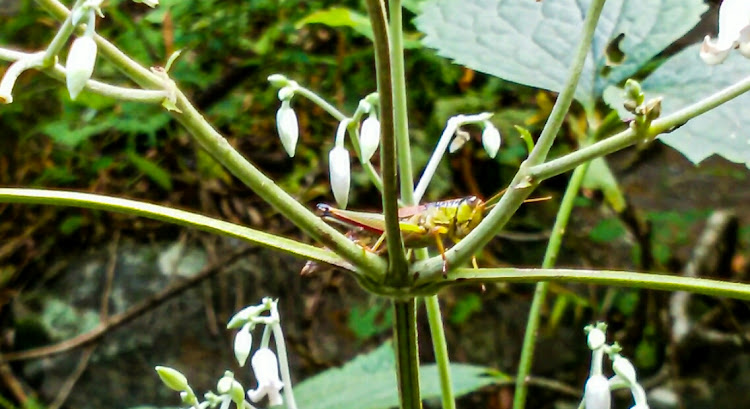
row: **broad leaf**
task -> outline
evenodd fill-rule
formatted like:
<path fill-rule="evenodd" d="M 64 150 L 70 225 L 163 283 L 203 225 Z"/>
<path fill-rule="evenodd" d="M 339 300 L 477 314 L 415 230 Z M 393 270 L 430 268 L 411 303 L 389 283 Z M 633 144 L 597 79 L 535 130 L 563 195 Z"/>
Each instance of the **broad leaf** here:
<path fill-rule="evenodd" d="M 641 84 L 648 99 L 658 96 L 663 96 L 662 109 L 663 115 L 667 115 L 698 101 L 740 80 L 745 79 L 750 71 L 750 61 L 734 51 L 722 65 L 709 66 L 703 63 L 699 56 L 700 43 L 687 48 L 664 63 Z M 661 141 L 681 152 L 691 161 L 696 164 L 715 153 L 731 161 L 745 164 L 750 168 L 750 119 L 747 108 L 750 104 L 750 94 L 746 93 L 704 114 L 689 121 L 672 132 L 658 137 Z"/>
<path fill-rule="evenodd" d="M 342 367 L 328 370 L 301 383 L 294 387 L 294 393 L 300 407 L 308 409 L 383 409 L 398 406 L 398 398 L 396 377 L 392 346 L 390 342 L 386 342 L 375 350 L 365 355 L 359 356 Z M 503 375 L 492 371 L 488 368 L 463 364 L 451 364 L 451 371 L 456 395 L 465 394 L 497 381 L 499 376 L 504 380 L 508 378 Z M 421 369 L 421 382 L 422 396 L 425 399 L 437 397 L 441 394 L 436 365 L 423 365 Z"/>
<path fill-rule="evenodd" d="M 438 53 L 472 69 L 525 85 L 556 91 L 562 90 L 581 30 L 590 0 L 550 0 L 538 2 L 527 0 L 434 0 L 425 4 L 416 26 L 426 35 L 422 44 L 436 49 Z M 587 108 L 592 108 L 608 85 L 616 84 L 632 75 L 649 60 L 695 25 L 707 7 L 702 0 L 609 0 L 605 4 L 575 97 Z M 616 45 L 625 54 L 621 65 L 607 66 L 606 49 L 621 33 L 626 36 Z"/>

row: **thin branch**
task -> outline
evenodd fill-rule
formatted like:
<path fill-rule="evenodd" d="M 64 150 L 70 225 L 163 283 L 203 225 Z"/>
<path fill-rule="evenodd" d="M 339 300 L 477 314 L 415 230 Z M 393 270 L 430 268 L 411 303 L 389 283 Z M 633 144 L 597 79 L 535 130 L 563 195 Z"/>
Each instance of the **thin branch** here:
<path fill-rule="evenodd" d="M 208 266 L 198 273 L 182 281 L 175 283 L 158 293 L 146 299 L 122 313 L 112 316 L 105 322 L 100 323 L 97 327 L 88 332 L 58 343 L 43 347 L 8 353 L 0 355 L 0 363 L 11 361 L 25 360 L 44 357 L 65 352 L 93 343 L 106 335 L 113 330 L 122 326 L 150 311 L 160 306 L 168 300 L 181 294 L 185 291 L 225 270 L 226 266 L 243 257 L 259 249 L 250 247 L 239 250 L 225 258 L 218 263 Z"/>

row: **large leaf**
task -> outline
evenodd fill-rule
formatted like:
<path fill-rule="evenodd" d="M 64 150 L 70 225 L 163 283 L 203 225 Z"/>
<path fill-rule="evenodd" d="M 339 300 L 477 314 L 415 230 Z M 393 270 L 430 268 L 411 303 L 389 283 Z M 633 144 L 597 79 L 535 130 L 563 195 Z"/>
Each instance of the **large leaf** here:
<path fill-rule="evenodd" d="M 687 48 L 664 63 L 641 84 L 648 99 L 660 95 L 664 97 L 662 108 L 663 115 L 667 115 L 698 101 L 746 77 L 750 71 L 750 61 L 735 52 L 721 65 L 707 66 L 699 57 L 700 43 Z M 750 104 L 750 95 L 746 93 L 700 116 L 690 120 L 683 126 L 658 138 L 663 142 L 681 152 L 692 162 L 697 163 L 714 154 L 720 155 L 729 160 L 750 166 L 750 119 L 747 108 Z"/>
<path fill-rule="evenodd" d="M 417 18 L 417 27 L 426 34 L 424 45 L 437 49 L 438 53 L 472 69 L 525 85 L 556 91 L 562 90 L 581 30 L 590 0 L 548 0 L 544 1 L 518 0 L 434 0 L 424 5 L 422 14 Z M 616 84 L 634 74 L 645 63 L 694 26 L 707 7 L 702 0 L 609 0 L 605 4 L 575 97 L 590 109 L 608 85 Z M 624 38 L 618 44 L 625 57 L 620 65 L 608 67 L 605 52 L 609 43 L 624 32 Z"/>
<path fill-rule="evenodd" d="M 309 379 L 294 387 L 295 396 L 300 406 L 309 409 L 383 409 L 398 406 L 398 398 L 395 365 L 391 342 L 386 342 L 375 350 L 365 355 L 361 355 L 340 368 L 331 369 Z M 451 370 L 456 396 L 468 393 L 498 380 L 498 374 L 488 368 L 464 364 L 451 364 Z M 436 365 L 423 365 L 421 369 L 421 381 L 422 397 L 426 399 L 441 396 Z"/>

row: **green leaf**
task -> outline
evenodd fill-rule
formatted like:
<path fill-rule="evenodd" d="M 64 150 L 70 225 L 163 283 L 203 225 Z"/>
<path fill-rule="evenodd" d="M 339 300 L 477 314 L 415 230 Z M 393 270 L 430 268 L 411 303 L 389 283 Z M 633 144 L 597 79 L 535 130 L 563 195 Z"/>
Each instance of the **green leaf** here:
<path fill-rule="evenodd" d="M 398 398 L 395 365 L 391 342 L 387 342 L 371 352 L 357 357 L 340 368 L 331 369 L 304 381 L 294 388 L 295 396 L 301 407 L 308 409 L 383 409 L 398 406 Z M 465 364 L 451 364 L 451 371 L 456 395 L 462 395 L 493 383 L 499 378 L 506 379 L 507 375 L 497 373 L 488 368 Z M 436 365 L 422 365 L 421 370 L 421 385 L 423 399 L 438 397 L 441 393 Z"/>
<path fill-rule="evenodd" d="M 584 178 L 582 186 L 587 189 L 600 190 L 603 192 L 605 199 L 616 212 L 622 212 L 626 206 L 626 202 L 624 196 L 621 191 L 617 181 L 611 171 L 605 159 L 601 157 L 593 160 L 589 166 Z"/>
<path fill-rule="evenodd" d="M 131 162 L 136 168 L 161 187 L 166 190 L 172 190 L 172 186 L 171 177 L 168 171 L 161 167 L 156 163 L 139 155 L 134 152 L 128 152 L 128 157 Z"/>
<path fill-rule="evenodd" d="M 71 123 L 65 120 L 61 120 L 48 123 L 41 128 L 42 132 L 50 137 L 54 142 L 65 146 L 69 148 L 74 148 L 86 141 L 90 138 L 107 130 L 110 126 L 106 123 L 91 124 L 73 128 L 70 127 Z"/>
<path fill-rule="evenodd" d="M 685 49 L 668 60 L 646 79 L 641 83 L 647 99 L 663 95 L 662 108 L 663 115 L 668 115 L 685 107 L 747 77 L 750 67 L 750 61 L 734 51 L 722 65 L 709 66 L 703 63 L 699 56 L 700 43 Z M 747 131 L 750 127 L 750 118 L 747 114 L 747 108 L 750 104 L 750 94 L 746 93 L 698 117 L 692 119 L 683 126 L 670 133 L 661 135 L 659 140 L 679 151 L 695 164 L 716 153 L 731 161 L 744 164 L 750 168 L 750 136 Z"/>
<path fill-rule="evenodd" d="M 299 29 L 305 25 L 310 24 L 317 23 L 326 25 L 330 27 L 347 27 L 351 28 L 356 32 L 372 40 L 373 38 L 373 32 L 368 17 L 364 15 L 347 8 L 341 7 L 334 7 L 327 9 L 314 12 L 300 20 L 295 24 L 295 28 Z"/>
<path fill-rule="evenodd" d="M 589 0 L 561 0 L 537 2 L 526 0 L 434 0 L 424 5 L 422 14 L 416 20 L 417 28 L 426 35 L 422 44 L 437 50 L 439 54 L 467 67 L 517 83 L 555 91 L 562 90 L 580 35 Z M 708 7 L 700 0 L 653 0 L 649 1 L 609 0 L 605 4 L 575 98 L 585 106 L 591 109 L 608 85 L 615 84 L 633 75 L 648 61 L 694 26 Z M 617 66 L 608 66 L 605 53 L 610 43 L 624 33 L 618 49 L 624 53 L 624 60 Z"/>

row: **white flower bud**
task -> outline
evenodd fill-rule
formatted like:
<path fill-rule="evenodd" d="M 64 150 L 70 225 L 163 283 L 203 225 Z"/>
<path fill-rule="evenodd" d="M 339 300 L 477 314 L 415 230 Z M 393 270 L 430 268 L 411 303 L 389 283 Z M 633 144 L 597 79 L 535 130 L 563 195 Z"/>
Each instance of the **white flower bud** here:
<path fill-rule="evenodd" d="M 66 80 L 67 86 L 71 99 L 75 100 L 85 86 L 86 82 L 91 78 L 95 64 L 97 53 L 97 46 L 93 38 L 86 36 L 75 39 L 71 47 L 66 62 Z"/>
<path fill-rule="evenodd" d="M 606 340 L 606 336 L 603 331 L 598 328 L 591 328 L 588 334 L 587 341 L 588 346 L 591 350 L 595 350 L 601 348 L 605 344 Z"/>
<path fill-rule="evenodd" d="M 150 7 L 153 8 L 159 5 L 159 0 L 132 0 L 137 3 L 141 3 L 145 4 Z"/>
<path fill-rule="evenodd" d="M 251 401 L 257 402 L 267 395 L 269 400 L 269 406 L 274 406 L 281 405 L 283 402 L 280 391 L 283 386 L 283 382 L 279 378 L 279 373 L 278 362 L 275 354 L 269 348 L 260 348 L 253 356 L 251 363 L 258 385 L 255 390 L 248 390 L 247 395 Z"/>
<path fill-rule="evenodd" d="M 602 375 L 594 375 L 588 379 L 585 386 L 584 397 L 585 409 L 610 409 L 611 405 L 611 395 L 607 378 Z"/>
<path fill-rule="evenodd" d="M 348 198 L 350 186 L 350 159 L 348 151 L 342 146 L 336 146 L 329 152 L 329 167 L 331 188 L 337 203 L 340 208 L 345 208 L 348 202 Z"/>
<path fill-rule="evenodd" d="M 232 388 L 232 384 L 234 380 L 233 374 L 229 371 L 226 371 L 224 376 L 217 382 L 217 392 L 222 395 L 229 394 Z"/>
<path fill-rule="evenodd" d="M 278 87 L 282 87 L 286 86 L 289 82 L 289 81 L 286 76 L 285 76 L 281 74 L 271 74 L 267 79 L 271 84 L 272 85 Z"/>
<path fill-rule="evenodd" d="M 380 124 L 377 118 L 374 114 L 371 114 L 363 121 L 360 132 L 360 146 L 362 158 L 365 161 L 369 161 L 378 148 L 380 140 Z"/>
<path fill-rule="evenodd" d="M 296 114 L 290 105 L 290 101 L 288 99 L 282 101 L 281 106 L 277 112 L 276 118 L 277 122 L 277 128 L 283 147 L 290 157 L 294 157 L 299 134 L 299 129 Z"/>
<path fill-rule="evenodd" d="M 165 385 L 171 389 L 177 391 L 184 391 L 189 389 L 188 382 L 186 378 L 182 373 L 175 369 L 168 367 L 161 366 L 157 366 L 155 369 L 160 378 Z"/>
<path fill-rule="evenodd" d="M 501 136 L 498 129 L 488 120 L 484 122 L 484 129 L 482 135 L 482 140 L 483 146 L 485 150 L 491 158 L 495 157 L 501 145 Z"/>
<path fill-rule="evenodd" d="M 613 358 L 612 368 L 615 373 L 630 385 L 634 385 L 637 384 L 637 380 L 636 373 L 635 369 L 631 362 L 627 359 L 618 354 L 616 354 Z"/>
<path fill-rule="evenodd" d="M 249 357 L 252 346 L 252 335 L 250 331 L 250 324 L 245 324 L 238 332 L 235 337 L 234 346 L 234 353 L 237 360 L 240 366 L 244 366 L 247 359 Z"/>

